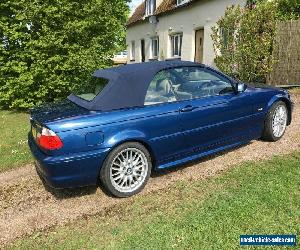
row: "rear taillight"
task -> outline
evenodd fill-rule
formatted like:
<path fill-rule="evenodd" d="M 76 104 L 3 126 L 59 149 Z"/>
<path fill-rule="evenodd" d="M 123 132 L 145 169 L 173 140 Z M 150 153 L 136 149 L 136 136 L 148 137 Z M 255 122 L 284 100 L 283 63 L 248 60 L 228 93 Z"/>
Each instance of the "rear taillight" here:
<path fill-rule="evenodd" d="M 38 145 L 44 149 L 49 150 L 57 150 L 63 147 L 63 144 L 60 138 L 54 132 L 49 129 L 45 128 L 42 128 L 42 132 L 40 134 L 38 131 L 37 136 L 37 141 Z"/>

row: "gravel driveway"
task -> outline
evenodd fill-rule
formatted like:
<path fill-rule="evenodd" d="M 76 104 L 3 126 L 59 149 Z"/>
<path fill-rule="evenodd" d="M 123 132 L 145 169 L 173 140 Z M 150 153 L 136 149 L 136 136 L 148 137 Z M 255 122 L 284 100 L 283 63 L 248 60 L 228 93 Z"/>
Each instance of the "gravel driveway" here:
<path fill-rule="evenodd" d="M 36 174 L 33 165 L 28 165 L 23 168 L 0 174 L 0 245 L 4 245 L 9 243 L 20 237 L 30 234 L 37 230 L 46 229 L 57 225 L 61 225 L 84 216 L 93 215 L 104 212 L 117 205 L 128 203 L 132 202 L 135 198 L 123 199 L 116 199 L 108 196 L 99 188 L 84 188 L 71 191 L 55 191 L 46 189 Z M 160 174 L 151 178 L 144 191 L 140 195 L 146 195 L 150 192 L 156 192 L 160 190 L 165 189 L 171 184 L 179 180 L 198 180 L 216 175 L 244 161 L 266 159 L 276 155 L 286 154 L 300 149 L 300 95 L 294 95 L 295 106 L 293 124 L 288 129 L 283 139 L 276 143 L 272 143 L 260 141 L 254 141 L 233 151 L 217 155 L 182 167 L 164 174 Z"/>

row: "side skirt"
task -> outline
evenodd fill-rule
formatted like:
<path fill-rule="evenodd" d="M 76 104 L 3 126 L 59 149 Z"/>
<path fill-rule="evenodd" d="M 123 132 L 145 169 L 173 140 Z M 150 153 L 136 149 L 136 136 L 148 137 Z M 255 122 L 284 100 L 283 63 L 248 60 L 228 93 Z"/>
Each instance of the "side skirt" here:
<path fill-rule="evenodd" d="M 160 165 L 156 167 L 157 170 L 161 170 L 170 168 L 187 163 L 195 160 L 201 158 L 217 153 L 223 151 L 230 149 L 235 148 L 239 146 L 244 145 L 250 142 L 252 140 L 247 140 L 249 141 L 244 141 L 228 145 L 218 148 L 204 152 L 194 155 L 178 160 L 170 162 Z"/>

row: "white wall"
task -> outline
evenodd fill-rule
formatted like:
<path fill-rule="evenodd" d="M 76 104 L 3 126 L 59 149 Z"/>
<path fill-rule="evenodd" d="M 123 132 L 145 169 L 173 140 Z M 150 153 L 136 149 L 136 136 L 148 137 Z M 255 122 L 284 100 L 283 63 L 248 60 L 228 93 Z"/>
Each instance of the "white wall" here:
<path fill-rule="evenodd" d="M 130 47 L 131 41 L 135 40 L 136 50 L 135 62 L 141 62 L 141 53 L 140 40 L 145 38 L 146 57 L 146 61 L 148 61 L 150 57 L 150 47 L 151 37 L 159 36 L 160 49 L 159 60 L 170 59 L 171 55 L 170 34 L 179 32 L 183 32 L 183 40 L 181 60 L 194 61 L 195 53 L 195 31 L 200 28 L 204 28 L 204 51 L 203 60 L 206 65 L 214 65 L 214 56 L 213 43 L 210 36 L 212 32 L 211 29 L 224 13 L 227 6 L 240 4 L 239 5 L 243 6 L 246 4 L 246 0 L 204 0 L 197 2 L 188 7 L 184 7 L 180 10 L 158 17 L 159 22 L 156 24 L 151 24 L 148 22 L 138 23 L 127 28 L 127 42 L 129 55 L 127 60 L 130 64 Z"/>
<path fill-rule="evenodd" d="M 160 6 L 160 4 L 165 0 L 156 0 L 156 7 Z"/>

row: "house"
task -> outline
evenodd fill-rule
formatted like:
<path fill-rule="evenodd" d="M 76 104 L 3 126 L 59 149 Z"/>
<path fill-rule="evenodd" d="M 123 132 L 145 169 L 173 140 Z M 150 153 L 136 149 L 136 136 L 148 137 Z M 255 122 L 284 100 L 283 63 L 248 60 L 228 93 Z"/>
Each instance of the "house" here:
<path fill-rule="evenodd" d="M 135 63 L 154 60 L 179 60 L 194 61 L 214 66 L 214 55 L 213 42 L 211 38 L 212 28 L 224 13 L 227 7 L 233 5 L 246 6 L 246 0 L 144 0 L 136 9 L 127 22 L 127 35 L 126 40 L 128 48 L 128 52 L 127 63 Z"/>

